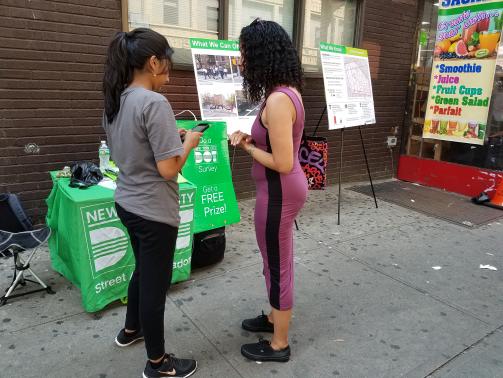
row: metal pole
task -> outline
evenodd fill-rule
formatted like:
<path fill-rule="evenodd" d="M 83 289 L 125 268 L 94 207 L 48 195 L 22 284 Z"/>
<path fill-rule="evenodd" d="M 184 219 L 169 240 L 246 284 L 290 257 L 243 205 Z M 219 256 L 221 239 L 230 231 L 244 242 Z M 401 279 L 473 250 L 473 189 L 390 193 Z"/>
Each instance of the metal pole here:
<path fill-rule="evenodd" d="M 370 183 L 373 196 L 375 203 L 376 208 L 378 208 L 378 206 L 375 193 L 373 184 L 369 167 L 366 151 L 363 139 L 361 128 L 362 127 L 358 126 L 359 131 L 361 140 L 362 147 L 364 155 L 366 166 Z"/>
<path fill-rule="evenodd" d="M 324 115 L 327 110 L 327 106 L 325 106 L 322 112 L 318 122 L 314 131 L 312 135 L 313 136 L 315 136 L 319 127 L 321 123 L 321 121 Z"/>
<path fill-rule="evenodd" d="M 341 181 L 342 177 L 343 157 L 343 153 L 344 133 L 344 128 L 342 128 L 341 131 L 341 139 L 340 156 L 340 160 L 339 179 L 339 186 L 338 205 L 338 223 L 336 224 L 340 225 L 340 220 L 341 192 Z"/>

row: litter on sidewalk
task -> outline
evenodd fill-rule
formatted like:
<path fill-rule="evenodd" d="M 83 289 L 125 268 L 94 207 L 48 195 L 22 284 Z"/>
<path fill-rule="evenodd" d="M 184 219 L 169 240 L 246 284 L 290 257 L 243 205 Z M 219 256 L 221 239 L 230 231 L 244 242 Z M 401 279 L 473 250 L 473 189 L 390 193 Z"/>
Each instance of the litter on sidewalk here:
<path fill-rule="evenodd" d="M 485 269 L 495 271 L 499 270 L 495 267 L 490 265 L 486 265 L 480 264 L 480 269 Z"/>

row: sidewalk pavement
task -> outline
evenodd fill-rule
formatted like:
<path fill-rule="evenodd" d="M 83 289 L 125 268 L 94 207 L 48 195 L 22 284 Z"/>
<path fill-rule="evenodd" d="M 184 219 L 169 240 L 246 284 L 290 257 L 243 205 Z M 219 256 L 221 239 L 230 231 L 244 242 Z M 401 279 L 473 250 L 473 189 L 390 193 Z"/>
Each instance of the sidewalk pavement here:
<path fill-rule="evenodd" d="M 268 310 L 260 256 L 255 242 L 253 226 L 254 200 L 241 201 L 242 223 L 228 228 L 227 237 L 228 248 L 223 262 L 211 268 L 194 272 L 190 281 L 174 285 L 166 302 L 165 331 L 167 351 L 180 356 L 192 356 L 198 360 L 200 368 L 194 377 L 426 377 L 503 377 L 503 220 L 477 229 L 467 229 L 384 202 L 375 210 L 372 198 L 344 189 L 341 226 L 337 226 L 337 187 L 330 187 L 327 191 L 310 192 L 308 202 L 299 219 L 300 230 L 295 235 L 296 302 L 291 330 L 292 360 L 287 363 L 258 363 L 247 361 L 240 353 L 241 344 L 255 341 L 258 336 L 241 330 L 241 320 Z M 0 308 L 0 377 L 140 377 L 146 358 L 143 343 L 124 349 L 114 346 L 113 339 L 123 323 L 126 308 L 117 303 L 96 314 L 83 313 L 78 290 L 51 269 L 48 254 L 41 253 L 35 266 L 56 291 L 56 295 L 37 294 L 19 298 Z M 0 261 L 0 289 L 6 287 L 9 281 L 11 259 Z M 479 264 L 491 264 L 499 271 L 481 270 Z"/>

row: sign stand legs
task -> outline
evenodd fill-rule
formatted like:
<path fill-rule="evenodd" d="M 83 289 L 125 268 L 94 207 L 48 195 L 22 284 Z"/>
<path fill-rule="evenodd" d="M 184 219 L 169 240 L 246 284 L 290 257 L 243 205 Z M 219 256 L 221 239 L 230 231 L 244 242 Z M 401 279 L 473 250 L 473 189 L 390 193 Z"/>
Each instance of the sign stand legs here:
<path fill-rule="evenodd" d="M 341 142 L 340 157 L 339 179 L 338 210 L 338 219 L 337 224 L 340 225 L 341 194 L 342 169 L 343 165 L 343 155 L 344 133 L 344 128 L 341 128 L 341 135 L 340 144 Z M 361 128 L 362 127 L 358 126 L 361 142 L 365 160 L 366 166 L 367 171 L 372 192 L 376 208 L 378 208 L 378 205 L 376 197 L 372 179 L 369 166 Z"/>
<path fill-rule="evenodd" d="M 378 206 L 374 188 L 370 171 L 367 156 L 366 151 L 362 134 L 361 128 L 362 127 L 358 126 L 363 151 L 366 165 L 368 175 L 372 192 L 376 208 L 377 210 Z"/>
<path fill-rule="evenodd" d="M 336 224 L 340 225 L 340 215 L 341 195 L 341 180 L 342 176 L 343 158 L 343 153 L 344 133 L 344 128 L 341 128 L 341 138 L 340 157 L 340 162 L 339 177 L 339 181 L 338 208 L 338 223 Z"/>
<path fill-rule="evenodd" d="M 340 145 L 340 164 L 339 173 L 338 204 L 338 219 L 337 224 L 340 225 L 341 201 L 342 194 L 341 189 L 342 178 L 343 160 L 344 132 L 345 128 L 341 128 Z M 375 193 L 375 191 L 372 179 L 365 146 L 362 133 L 361 126 L 358 126 L 359 133 L 367 171 L 374 201 L 376 208 L 378 208 L 378 205 Z M 314 134 L 315 134 L 322 119 L 327 109 L 326 105 L 322 113 Z"/>
<path fill-rule="evenodd" d="M 315 136 L 320 125 L 323 117 L 325 114 L 327 110 L 327 106 L 324 107 L 318 122 L 314 131 L 312 135 L 313 136 Z"/>

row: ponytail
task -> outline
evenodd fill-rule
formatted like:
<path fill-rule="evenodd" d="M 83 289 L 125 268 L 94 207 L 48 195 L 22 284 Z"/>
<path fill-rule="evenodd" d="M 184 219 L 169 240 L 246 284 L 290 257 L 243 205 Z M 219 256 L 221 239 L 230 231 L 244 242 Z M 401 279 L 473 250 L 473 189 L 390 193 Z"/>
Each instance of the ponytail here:
<path fill-rule="evenodd" d="M 132 82 L 135 69 L 142 69 L 147 61 L 154 55 L 159 59 L 166 59 L 171 67 L 171 58 L 173 51 L 165 37 L 158 33 L 150 29 L 144 28 L 138 28 L 130 32 L 118 32 L 110 43 L 108 50 L 104 68 L 103 87 L 105 116 L 110 124 L 119 112 L 120 106 L 121 94 L 126 87 Z"/>
<path fill-rule="evenodd" d="M 127 36 L 125 32 L 118 32 L 110 44 L 106 61 L 105 66 L 103 84 L 105 114 L 109 123 L 113 121 L 120 108 L 120 99 L 122 91 L 128 86 L 132 79 L 132 66 L 129 64 L 127 42 Z"/>

